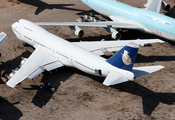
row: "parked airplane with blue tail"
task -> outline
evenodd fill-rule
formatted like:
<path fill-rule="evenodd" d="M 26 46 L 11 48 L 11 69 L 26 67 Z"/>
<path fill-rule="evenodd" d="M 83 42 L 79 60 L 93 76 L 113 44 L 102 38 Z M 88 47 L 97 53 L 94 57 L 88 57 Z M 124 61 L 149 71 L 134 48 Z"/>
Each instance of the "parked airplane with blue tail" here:
<path fill-rule="evenodd" d="M 160 14 L 161 7 L 161 5 L 164 10 L 170 10 L 170 5 L 161 0 L 148 0 L 147 4 L 145 4 L 145 8 L 138 8 L 119 2 L 116 0 L 80 0 L 83 2 L 91 8 L 97 12 L 105 16 L 110 18 L 112 21 L 101 21 L 100 19 L 95 16 L 91 14 L 86 14 L 84 18 L 94 20 L 97 22 L 85 22 L 81 19 L 83 21 L 79 22 L 40 22 L 35 24 L 42 25 L 65 26 L 70 26 L 70 28 L 75 30 L 75 35 L 81 37 L 83 37 L 84 33 L 85 32 L 78 27 L 78 26 L 97 27 L 104 27 L 107 31 L 112 33 L 111 37 L 114 39 L 118 39 L 122 38 L 120 32 L 112 28 L 125 29 L 132 29 L 137 30 L 151 34 L 153 34 L 159 36 L 168 40 L 175 41 L 175 29 L 174 31 L 175 25 L 175 19 L 162 14 Z"/>
<path fill-rule="evenodd" d="M 133 80 L 138 77 L 160 70 L 165 67 L 160 65 L 156 66 L 133 67 L 138 51 L 140 45 L 157 42 L 162 42 L 159 40 L 137 40 L 137 44 L 133 43 L 131 40 L 127 41 L 128 40 L 122 41 L 109 41 L 87 42 L 69 42 L 57 36 L 50 33 L 44 29 L 32 22 L 24 19 L 20 19 L 20 20 L 12 25 L 12 29 L 18 39 L 34 47 L 35 51 L 31 54 L 29 58 L 22 58 L 20 69 L 16 70 L 9 74 L 2 74 L 2 77 L 4 77 L 9 81 L 5 81 L 7 85 L 14 88 L 20 82 L 27 78 L 32 79 L 43 72 L 45 70 L 50 71 L 59 68 L 63 66 L 72 67 L 76 68 L 86 73 L 99 76 L 106 77 L 103 83 L 108 86 L 113 85 L 131 80 Z M 100 57 L 106 50 L 110 51 L 119 51 L 115 55 L 108 59 Z"/>

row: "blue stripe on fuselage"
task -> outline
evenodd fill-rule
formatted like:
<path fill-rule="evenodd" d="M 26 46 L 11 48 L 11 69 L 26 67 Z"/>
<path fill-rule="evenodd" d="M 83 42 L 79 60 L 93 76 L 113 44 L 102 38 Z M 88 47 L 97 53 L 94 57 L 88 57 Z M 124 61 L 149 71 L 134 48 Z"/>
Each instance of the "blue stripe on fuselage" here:
<path fill-rule="evenodd" d="M 113 0 L 82 0 L 84 3 L 95 7 L 119 16 L 126 18 L 144 25 L 147 26 L 152 27 L 150 28 L 156 29 L 160 31 L 174 35 L 175 35 L 175 29 L 174 31 L 175 25 L 175 19 L 172 18 L 155 12 L 143 9 L 136 8 L 126 4 Z"/>

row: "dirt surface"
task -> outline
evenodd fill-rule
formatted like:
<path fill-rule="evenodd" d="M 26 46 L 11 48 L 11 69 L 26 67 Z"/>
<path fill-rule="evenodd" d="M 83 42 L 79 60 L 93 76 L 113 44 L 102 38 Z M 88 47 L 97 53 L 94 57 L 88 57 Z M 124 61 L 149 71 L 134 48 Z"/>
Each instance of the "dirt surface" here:
<path fill-rule="evenodd" d="M 0 119 L 5 120 L 36 120 L 40 119 L 45 120 L 119 120 L 138 120 L 142 119 L 149 120 L 171 120 L 175 119 L 175 84 L 174 80 L 175 72 L 175 46 L 165 43 L 161 44 L 157 43 L 144 47 L 140 47 L 135 66 L 162 65 L 166 68 L 151 74 L 138 78 L 133 82 L 128 82 L 117 85 L 111 87 L 107 87 L 102 84 L 104 78 L 97 77 L 86 74 L 76 69 L 64 67 L 52 72 L 52 74 L 45 72 L 38 76 L 33 80 L 26 79 L 14 89 L 7 86 L 2 82 L 0 82 Z M 34 22 L 49 21 L 59 22 L 68 21 L 75 21 L 80 16 L 93 11 L 79 0 L 41 0 L 43 1 L 35 0 L 1 0 L 0 9 L 0 31 L 4 31 L 8 34 L 8 38 L 0 47 L 0 51 L 2 54 L 0 66 L 0 70 L 4 69 L 10 71 L 19 67 L 21 61 L 21 57 L 29 57 L 34 49 L 30 47 L 23 47 L 22 42 L 17 39 L 11 29 L 11 25 L 19 19 L 29 19 Z M 81 27 L 85 32 L 85 37 L 82 39 L 77 38 L 71 30 L 67 27 L 44 27 L 50 32 L 70 41 L 91 40 L 111 39 L 109 34 L 102 28 L 91 28 Z M 158 38 L 155 36 L 144 34 L 137 31 L 122 31 L 123 39 L 152 38 Z M 49 82 L 58 90 L 53 94 L 46 90 L 40 89 L 39 85 L 44 82 Z M 122 2 L 138 7 L 143 7 L 147 0 L 119 0 Z M 174 0 L 166 0 L 172 7 L 175 5 Z"/>

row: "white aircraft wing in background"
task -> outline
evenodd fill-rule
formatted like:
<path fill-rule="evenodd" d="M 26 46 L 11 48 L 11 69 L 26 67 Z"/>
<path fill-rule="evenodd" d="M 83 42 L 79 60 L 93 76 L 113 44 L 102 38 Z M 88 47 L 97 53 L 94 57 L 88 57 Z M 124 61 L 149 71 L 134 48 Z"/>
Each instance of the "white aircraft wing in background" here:
<path fill-rule="evenodd" d="M 145 9 L 155 12 L 160 13 L 162 2 L 162 0 L 147 0 L 148 2 L 143 6 L 147 7 Z"/>
<path fill-rule="evenodd" d="M 74 44 L 91 52 L 97 55 L 104 55 L 105 52 L 109 52 L 118 51 L 122 48 L 127 44 L 130 42 L 135 42 L 140 45 L 143 46 L 146 44 L 150 43 L 154 43 L 158 42 L 159 43 L 163 43 L 164 41 L 157 39 L 147 39 L 143 40 L 137 39 L 139 40 L 128 40 L 112 41 L 102 41 L 86 42 L 71 42 Z"/>
<path fill-rule="evenodd" d="M 36 48 L 34 52 L 32 54 L 25 62 L 18 71 L 14 71 L 15 73 L 14 75 L 8 83 L 7 81 L 7 85 L 11 86 L 12 87 L 16 87 L 14 86 L 23 80 L 27 78 L 32 79 L 43 72 L 46 68 L 47 71 L 51 71 L 50 70 L 58 68 L 63 66 L 64 65 L 51 54 L 44 49 L 44 48 L 39 47 L 37 48 Z"/>
<path fill-rule="evenodd" d="M 103 28 L 108 27 L 118 28 L 127 29 L 131 29 L 140 30 L 144 30 L 144 28 L 136 24 L 132 23 L 116 21 L 115 22 L 113 21 L 101 21 L 99 22 L 37 22 L 34 24 L 45 26 L 71 26 L 69 27 L 74 26 L 78 26 L 93 27 L 105 27 Z"/>

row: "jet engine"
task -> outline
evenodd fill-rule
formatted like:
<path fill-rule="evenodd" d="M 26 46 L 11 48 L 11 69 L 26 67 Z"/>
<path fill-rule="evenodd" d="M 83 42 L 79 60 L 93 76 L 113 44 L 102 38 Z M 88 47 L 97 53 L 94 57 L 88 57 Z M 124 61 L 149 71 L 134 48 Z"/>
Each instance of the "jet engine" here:
<path fill-rule="evenodd" d="M 13 70 L 12 71 L 9 75 L 9 73 L 7 71 L 3 70 L 1 72 L 1 78 L 5 83 L 15 75 L 17 71 Z"/>
<path fill-rule="evenodd" d="M 22 60 L 20 64 L 22 66 L 27 60 L 27 58 L 23 58 L 22 56 Z"/>
<path fill-rule="evenodd" d="M 98 22 L 102 20 L 101 19 L 100 17 L 95 17 L 94 20 L 94 22 Z"/>
<path fill-rule="evenodd" d="M 85 19 L 89 20 L 92 14 L 93 13 L 89 13 L 85 14 Z"/>
<path fill-rule="evenodd" d="M 165 2 L 163 0 L 162 3 L 162 9 L 168 11 L 170 10 L 171 6 Z"/>
<path fill-rule="evenodd" d="M 80 29 L 76 29 L 78 30 L 75 30 L 75 35 L 79 37 L 80 38 L 82 38 L 84 35 L 84 31 Z"/>
<path fill-rule="evenodd" d="M 94 21 L 94 19 L 98 16 L 93 14 L 90 16 L 90 20 L 93 21 Z"/>
<path fill-rule="evenodd" d="M 79 17 L 78 20 L 80 22 L 84 22 L 85 21 L 84 17 Z"/>
<path fill-rule="evenodd" d="M 121 34 L 117 31 L 113 32 L 112 31 L 111 37 L 115 40 L 120 40 L 121 38 Z"/>
<path fill-rule="evenodd" d="M 69 26 L 71 30 L 75 30 L 75 35 L 79 37 L 80 38 L 82 38 L 84 35 L 84 31 L 82 30 L 77 26 Z"/>
<path fill-rule="evenodd" d="M 111 36 L 114 40 L 120 40 L 121 38 L 121 34 L 117 31 L 109 26 L 104 28 L 106 29 L 106 31 L 110 33 L 112 33 Z"/>
<path fill-rule="evenodd" d="M 12 78 L 16 73 L 18 71 L 12 70 L 13 71 L 9 74 L 8 79 L 8 80 Z"/>
<path fill-rule="evenodd" d="M 7 71 L 3 70 L 1 72 L 1 77 L 2 81 L 6 83 L 8 80 L 9 73 Z"/>

